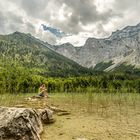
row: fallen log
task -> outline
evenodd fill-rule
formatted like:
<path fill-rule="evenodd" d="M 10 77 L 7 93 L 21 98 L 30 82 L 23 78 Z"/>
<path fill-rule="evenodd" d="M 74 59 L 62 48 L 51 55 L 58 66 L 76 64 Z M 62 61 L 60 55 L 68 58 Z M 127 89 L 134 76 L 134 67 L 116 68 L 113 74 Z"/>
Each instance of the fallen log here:
<path fill-rule="evenodd" d="M 49 123 L 51 122 L 49 121 L 53 121 L 52 115 L 52 111 L 48 110 L 45 109 L 45 110 L 38 111 L 33 109 L 25 108 L 16 108 L 0 107 L 0 140 L 41 140 L 40 135 L 42 132 L 43 131 L 42 122 Z"/>
<path fill-rule="evenodd" d="M 44 124 L 48 124 L 56 122 L 55 121 L 55 119 L 53 117 L 53 111 L 47 108 L 45 109 L 38 109 L 39 115 L 40 113 L 41 120 Z"/>
<path fill-rule="evenodd" d="M 43 131 L 42 123 L 47 124 L 54 123 L 55 121 L 55 119 L 53 117 L 53 113 L 55 113 L 61 116 L 64 115 L 69 115 L 70 113 L 65 110 L 57 108 L 58 107 L 47 106 L 47 108 L 43 109 L 37 109 L 37 110 L 29 108 L 8 107 L 0 107 L 0 140 L 41 140 L 40 135 Z"/>

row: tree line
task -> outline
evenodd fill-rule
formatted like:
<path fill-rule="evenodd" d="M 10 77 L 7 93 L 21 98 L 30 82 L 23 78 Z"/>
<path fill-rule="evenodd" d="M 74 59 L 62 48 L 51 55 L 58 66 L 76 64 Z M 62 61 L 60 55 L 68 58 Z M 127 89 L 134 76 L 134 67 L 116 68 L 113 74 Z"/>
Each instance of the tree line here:
<path fill-rule="evenodd" d="M 139 76 L 133 74 L 127 73 L 117 72 L 113 73 L 104 73 L 96 74 L 88 76 L 76 77 L 64 77 L 66 78 L 58 77 L 51 77 L 47 76 L 39 75 L 38 71 L 30 69 L 23 67 L 18 64 L 14 63 L 5 63 L 5 64 L 0 62 L 0 93 L 12 93 L 16 94 L 21 93 L 29 93 L 38 92 L 38 88 L 42 83 L 46 84 L 46 86 L 48 90 L 48 92 L 78 92 L 83 93 L 88 92 L 101 93 L 99 92 L 110 93 L 118 93 L 116 92 L 123 93 L 139 93 L 140 91 L 140 80 Z"/>

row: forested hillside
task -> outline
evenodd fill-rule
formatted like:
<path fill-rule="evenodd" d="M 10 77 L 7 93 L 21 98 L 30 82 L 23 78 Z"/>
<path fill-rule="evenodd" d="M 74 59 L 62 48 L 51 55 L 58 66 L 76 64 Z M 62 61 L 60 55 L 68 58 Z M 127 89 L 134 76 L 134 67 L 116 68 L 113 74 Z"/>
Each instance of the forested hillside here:
<path fill-rule="evenodd" d="M 76 76 L 87 75 L 91 74 L 91 70 L 88 69 L 81 66 L 75 62 L 55 52 L 49 48 L 48 47 L 44 42 L 37 39 L 29 34 L 19 33 L 21 32 L 15 32 L 15 33 L 7 35 L 1 35 L 0 38 L 0 86 L 1 92 L 31 92 L 35 91 L 42 82 L 44 82 L 44 79 L 48 77 L 65 77 Z"/>
<path fill-rule="evenodd" d="M 32 69 L 33 71 L 37 71 L 40 75 L 49 76 L 64 76 L 62 77 L 69 76 L 77 76 L 83 74 L 83 75 L 90 72 L 87 68 L 85 68 L 63 56 L 55 52 L 49 48 L 48 47 L 45 43 L 35 38 L 29 34 L 19 33 L 21 32 L 15 32 L 15 33 L 8 35 L 0 36 L 0 59 L 2 63 L 5 63 L 5 60 L 12 62 L 17 63 L 21 65 L 26 68 Z"/>

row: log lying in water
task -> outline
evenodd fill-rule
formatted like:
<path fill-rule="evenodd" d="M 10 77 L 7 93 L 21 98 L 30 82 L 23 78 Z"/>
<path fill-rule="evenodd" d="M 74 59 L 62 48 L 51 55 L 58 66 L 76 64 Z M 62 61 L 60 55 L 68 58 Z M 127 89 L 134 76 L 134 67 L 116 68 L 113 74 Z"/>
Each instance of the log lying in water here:
<path fill-rule="evenodd" d="M 42 120 L 45 121 L 49 122 L 49 118 L 52 121 L 51 111 L 49 110 L 41 111 L 37 111 L 33 109 L 21 108 L 16 108 L 0 107 L 0 140 L 41 140 L 40 138 L 40 134 L 43 130 L 42 124 Z"/>
<path fill-rule="evenodd" d="M 60 115 L 66 115 L 70 114 L 66 111 L 55 107 L 50 106 L 46 106 L 48 107 L 44 109 L 38 109 L 38 110 L 26 108 L 22 108 L 12 107 L 13 108 L 7 107 L 0 107 L 0 140 L 41 140 L 40 138 L 40 134 L 41 134 L 43 130 L 42 123 L 49 124 L 55 122 L 55 121 L 52 115 L 54 113 L 52 112 L 59 113 L 63 113 Z"/>
<path fill-rule="evenodd" d="M 43 123 L 46 124 L 54 123 L 55 121 L 55 119 L 53 117 L 53 111 L 47 108 L 45 109 L 38 109 L 38 113 L 40 114 L 40 117 Z"/>
<path fill-rule="evenodd" d="M 50 110 L 54 111 L 58 116 L 70 115 L 71 113 L 66 110 L 62 109 L 52 106 L 47 106 Z"/>

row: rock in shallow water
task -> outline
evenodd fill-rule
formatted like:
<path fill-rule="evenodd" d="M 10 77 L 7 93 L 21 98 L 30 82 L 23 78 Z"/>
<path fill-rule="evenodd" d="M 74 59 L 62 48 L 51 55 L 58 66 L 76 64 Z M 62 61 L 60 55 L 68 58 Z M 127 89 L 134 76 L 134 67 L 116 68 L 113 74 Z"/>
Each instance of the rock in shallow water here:
<path fill-rule="evenodd" d="M 41 121 L 40 117 L 36 111 L 37 110 L 32 109 L 20 108 L 14 108 L 0 107 L 0 140 L 41 140 L 39 135 L 43 130 Z"/>

